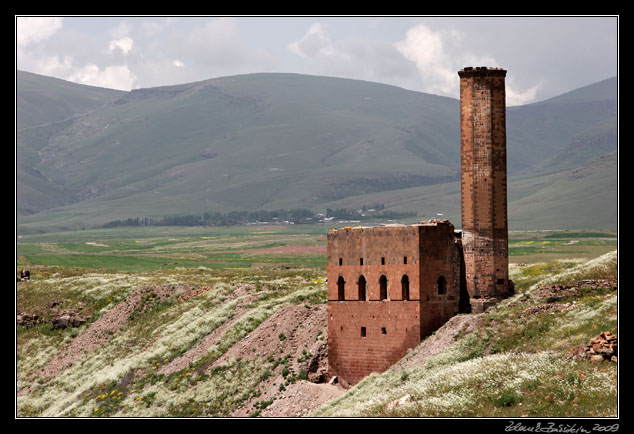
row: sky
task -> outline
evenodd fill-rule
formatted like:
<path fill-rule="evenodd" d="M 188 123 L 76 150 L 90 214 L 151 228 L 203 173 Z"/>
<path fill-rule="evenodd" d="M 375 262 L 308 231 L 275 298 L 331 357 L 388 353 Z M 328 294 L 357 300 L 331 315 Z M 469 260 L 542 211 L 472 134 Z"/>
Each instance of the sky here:
<path fill-rule="evenodd" d="M 262 72 L 284 72 L 358 79 L 394 85 L 410 90 L 458 98 L 459 82 L 457 71 L 466 66 L 492 66 L 507 69 L 507 105 L 522 105 L 543 100 L 618 75 L 618 16 L 235 16 L 15 16 L 15 61 L 17 69 L 89 85 L 125 90 L 179 84 L 238 74 Z"/>

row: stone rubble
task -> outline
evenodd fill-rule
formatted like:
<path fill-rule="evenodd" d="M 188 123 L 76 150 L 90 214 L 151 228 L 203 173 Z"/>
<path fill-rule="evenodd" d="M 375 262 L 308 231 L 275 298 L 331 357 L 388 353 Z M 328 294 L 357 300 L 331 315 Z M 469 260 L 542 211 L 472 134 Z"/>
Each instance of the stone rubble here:
<path fill-rule="evenodd" d="M 17 325 L 29 328 L 34 326 L 42 321 L 38 314 L 32 313 L 34 314 L 22 313 L 19 312 L 16 316 Z"/>
<path fill-rule="evenodd" d="M 69 327 L 77 328 L 86 323 L 87 319 L 78 315 L 77 313 L 70 311 L 65 310 L 58 314 L 54 315 L 51 319 L 53 329 L 61 329 Z"/>
<path fill-rule="evenodd" d="M 604 332 L 590 340 L 588 344 L 571 348 L 567 353 L 567 358 L 574 358 L 583 359 L 587 358 L 593 362 L 600 362 L 607 361 L 618 362 L 618 337 L 609 331 L 604 331 Z"/>
<path fill-rule="evenodd" d="M 602 361 L 607 360 L 616 362 L 618 354 L 618 341 L 617 336 L 608 331 L 606 331 L 591 339 L 585 350 L 591 361 Z"/>

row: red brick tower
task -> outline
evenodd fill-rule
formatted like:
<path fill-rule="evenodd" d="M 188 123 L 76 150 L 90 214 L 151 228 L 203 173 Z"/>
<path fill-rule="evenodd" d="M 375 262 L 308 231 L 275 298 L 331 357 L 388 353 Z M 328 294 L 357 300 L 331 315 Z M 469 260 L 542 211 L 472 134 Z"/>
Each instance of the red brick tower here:
<path fill-rule="evenodd" d="M 473 312 L 481 312 L 507 295 L 509 291 L 508 268 L 507 176 L 506 167 L 505 69 L 478 67 L 467 67 L 457 72 L 460 78 L 461 126 L 461 177 L 462 241 L 464 257 L 466 286 Z"/>

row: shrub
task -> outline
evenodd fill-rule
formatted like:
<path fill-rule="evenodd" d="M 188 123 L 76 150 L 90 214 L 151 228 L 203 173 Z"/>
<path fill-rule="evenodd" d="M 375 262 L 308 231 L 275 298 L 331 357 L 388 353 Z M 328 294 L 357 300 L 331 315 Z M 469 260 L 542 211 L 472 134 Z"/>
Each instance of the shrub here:
<path fill-rule="evenodd" d="M 510 407 L 519 403 L 520 399 L 517 395 L 513 390 L 506 389 L 501 395 L 501 396 L 494 400 L 497 407 Z"/>

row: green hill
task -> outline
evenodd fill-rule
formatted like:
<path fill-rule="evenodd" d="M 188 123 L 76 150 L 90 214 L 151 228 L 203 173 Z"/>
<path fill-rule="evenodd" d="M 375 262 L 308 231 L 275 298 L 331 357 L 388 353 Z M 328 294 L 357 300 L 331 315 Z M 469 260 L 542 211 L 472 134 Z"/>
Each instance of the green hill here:
<path fill-rule="evenodd" d="M 98 109 L 125 92 L 77 84 L 54 78 L 16 70 L 16 144 L 17 148 L 16 173 L 17 207 L 18 215 L 27 215 L 46 209 L 68 204 L 76 200 L 56 182 L 50 179 L 37 168 L 41 162 L 40 152 L 47 144 L 50 139 L 70 125 L 80 116 Z"/>
<path fill-rule="evenodd" d="M 388 208 L 417 211 L 420 216 L 432 213 L 427 197 L 434 200 L 432 208 L 457 208 L 459 196 L 447 197 L 443 193 L 459 186 L 459 101 L 365 81 L 291 74 L 249 74 L 178 85 L 107 94 L 94 111 L 68 119 L 54 112 L 50 116 L 56 122 L 18 132 L 17 191 L 18 226 L 26 231 L 97 227 L 108 221 L 130 217 L 152 217 L 220 211 L 291 208 L 300 207 L 321 211 L 334 204 L 345 207 L 372 205 L 377 197 Z M 588 163 L 593 158 L 616 150 L 616 78 L 540 103 L 508 109 L 508 153 L 510 174 L 529 176 L 520 182 Z M 560 220 L 574 226 L 616 225 L 616 202 L 606 208 L 613 213 L 605 219 L 580 223 L 564 209 Z M 79 100 L 92 99 L 97 91 L 69 84 Z M 19 88 L 47 87 L 29 74 Z M 18 116 L 26 110 L 29 92 L 17 100 Z M 532 224 L 541 224 L 520 213 L 509 218 Z M 588 196 L 583 200 L 590 209 L 595 201 Z M 512 177 L 509 189 L 510 200 L 514 197 Z M 614 171 L 614 165 L 596 170 Z M 553 185 L 552 195 L 557 196 L 558 188 Z"/>
<path fill-rule="evenodd" d="M 92 111 L 109 102 L 114 98 L 124 93 L 123 91 L 78 84 L 54 78 L 17 70 L 16 75 L 16 117 L 17 129 L 21 131 L 39 126 L 61 121 L 85 113 Z"/>
<path fill-rule="evenodd" d="M 509 164 L 511 172 L 528 168 L 532 171 L 550 171 L 568 168 L 583 164 L 594 158 L 617 150 L 617 107 L 618 85 L 616 77 L 614 77 L 564 94 L 539 103 L 516 107 L 509 107 L 507 115 L 507 137 L 509 149 Z"/>

